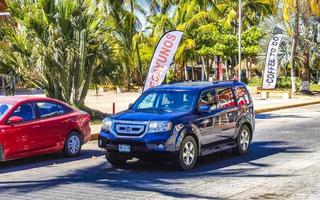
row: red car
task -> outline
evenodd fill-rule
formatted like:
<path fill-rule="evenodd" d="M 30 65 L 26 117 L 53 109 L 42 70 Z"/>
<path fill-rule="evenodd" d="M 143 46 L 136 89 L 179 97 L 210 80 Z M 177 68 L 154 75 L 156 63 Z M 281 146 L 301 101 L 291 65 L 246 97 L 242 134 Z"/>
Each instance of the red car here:
<path fill-rule="evenodd" d="M 58 152 L 64 152 L 68 157 L 76 156 L 80 153 L 82 144 L 86 143 L 90 138 L 90 128 L 89 124 L 90 120 L 90 115 L 82 111 L 77 110 L 62 102 L 54 99 L 42 97 L 20 96 L 16 96 L 12 97 L 4 97 L 0 98 L 0 161 L 4 161 L 44 154 Z"/>

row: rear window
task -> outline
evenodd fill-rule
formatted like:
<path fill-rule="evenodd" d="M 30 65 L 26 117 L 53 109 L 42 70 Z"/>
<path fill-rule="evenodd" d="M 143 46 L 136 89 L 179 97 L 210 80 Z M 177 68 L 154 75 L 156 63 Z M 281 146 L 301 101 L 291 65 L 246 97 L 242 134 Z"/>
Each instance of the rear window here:
<path fill-rule="evenodd" d="M 60 104 L 52 102 L 37 102 L 38 111 L 41 118 L 51 117 L 53 116 L 60 115 L 64 114 L 68 112 L 68 109 L 64 106 Z"/>
<path fill-rule="evenodd" d="M 235 107 L 235 103 L 233 93 L 231 88 L 216 88 L 216 95 L 218 103 L 218 108 L 222 109 L 224 108 L 228 108 Z"/>
<path fill-rule="evenodd" d="M 237 101 L 239 106 L 248 105 L 251 103 L 250 100 L 249 95 L 245 87 L 239 86 L 240 87 L 235 87 L 235 93 Z"/>

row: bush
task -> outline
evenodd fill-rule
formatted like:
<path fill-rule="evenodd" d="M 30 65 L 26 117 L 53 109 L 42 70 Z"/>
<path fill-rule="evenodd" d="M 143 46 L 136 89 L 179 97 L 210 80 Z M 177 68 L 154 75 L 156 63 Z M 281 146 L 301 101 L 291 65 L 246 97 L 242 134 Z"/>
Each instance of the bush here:
<path fill-rule="evenodd" d="M 291 87 L 291 77 L 280 76 L 279 78 L 278 76 L 276 88 L 285 89 L 290 89 Z M 299 88 L 301 84 L 301 80 L 302 79 L 298 78 L 296 80 L 296 87 Z"/>
<path fill-rule="evenodd" d="M 262 85 L 262 78 L 260 77 L 254 77 L 249 81 L 248 85 L 251 86 L 256 86 L 261 87 Z"/>
<path fill-rule="evenodd" d="M 166 83 L 170 83 L 175 82 L 178 80 L 175 73 L 174 74 L 174 70 L 170 68 L 167 73 L 165 80 Z"/>
<path fill-rule="evenodd" d="M 291 79 L 290 77 L 280 76 L 277 79 L 277 81 L 276 88 L 281 89 L 290 89 L 291 87 Z M 255 77 L 251 79 L 248 84 L 250 86 L 256 86 L 261 87 L 262 85 L 263 79 L 260 77 Z M 299 78 L 297 78 L 296 83 L 297 88 L 299 88 L 301 84 L 301 79 Z"/>
<path fill-rule="evenodd" d="M 310 90 L 313 91 L 320 91 L 320 85 L 319 84 L 311 83 L 310 86 Z"/>

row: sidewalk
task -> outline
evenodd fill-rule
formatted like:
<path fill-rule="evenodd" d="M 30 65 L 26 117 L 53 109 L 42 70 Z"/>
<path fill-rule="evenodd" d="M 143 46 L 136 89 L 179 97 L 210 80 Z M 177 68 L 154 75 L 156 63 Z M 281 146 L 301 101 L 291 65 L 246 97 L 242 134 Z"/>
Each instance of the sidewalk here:
<path fill-rule="evenodd" d="M 134 92 L 123 93 L 117 94 L 114 92 L 110 92 L 106 93 L 100 93 L 99 95 L 95 95 L 92 93 L 89 94 L 85 101 L 86 105 L 92 108 L 100 110 L 107 113 L 112 113 L 112 105 L 114 101 L 116 104 L 116 113 L 127 109 L 129 104 L 134 102 L 140 95 L 140 93 Z M 264 100 L 260 100 L 258 96 L 254 96 L 253 99 L 256 113 L 262 113 L 277 110 L 290 108 L 303 106 L 315 104 L 320 104 L 320 96 L 298 96 L 294 95 L 291 99 L 271 98 Z M 92 133 L 92 139 L 96 139 L 99 132 L 100 132 L 101 124 L 95 124 L 91 125 Z"/>

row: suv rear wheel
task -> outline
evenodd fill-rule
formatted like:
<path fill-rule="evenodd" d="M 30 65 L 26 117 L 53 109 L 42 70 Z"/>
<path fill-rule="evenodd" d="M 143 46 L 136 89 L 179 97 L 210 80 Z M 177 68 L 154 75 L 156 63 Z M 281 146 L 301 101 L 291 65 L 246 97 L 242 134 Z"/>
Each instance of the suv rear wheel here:
<path fill-rule="evenodd" d="M 186 136 L 183 140 L 180 146 L 178 157 L 176 161 L 176 165 L 179 169 L 188 170 L 192 169 L 195 165 L 197 160 L 198 155 L 198 151 L 197 146 L 195 139 L 191 136 Z"/>
<path fill-rule="evenodd" d="M 120 166 L 125 165 L 128 159 L 128 158 L 123 156 L 116 152 L 109 152 L 107 151 L 105 156 L 106 156 L 107 161 L 110 163 L 112 164 L 110 165 L 116 166 Z"/>
<path fill-rule="evenodd" d="M 236 146 L 234 150 L 236 154 L 243 155 L 247 153 L 248 153 L 250 147 L 251 141 L 251 135 L 252 135 L 250 130 L 248 126 L 246 125 L 242 125 L 238 133 L 238 136 L 236 140 Z"/>

